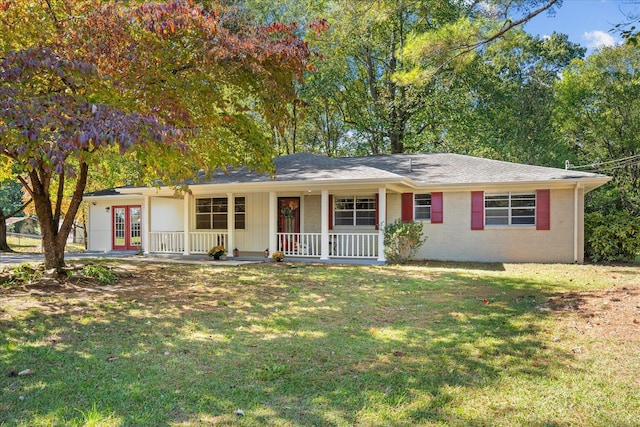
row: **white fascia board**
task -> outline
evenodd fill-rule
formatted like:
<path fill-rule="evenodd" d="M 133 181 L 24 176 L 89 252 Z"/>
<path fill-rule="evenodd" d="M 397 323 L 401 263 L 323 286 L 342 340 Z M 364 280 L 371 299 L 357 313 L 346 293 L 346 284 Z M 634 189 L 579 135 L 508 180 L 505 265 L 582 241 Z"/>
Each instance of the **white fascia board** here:
<path fill-rule="evenodd" d="M 457 192 L 475 190 L 505 190 L 510 188 L 529 189 L 533 190 L 542 188 L 549 189 L 573 189 L 578 182 L 585 187 L 585 192 L 595 189 L 607 183 L 612 178 L 608 177 L 601 178 L 588 178 L 566 179 L 531 181 L 486 182 L 470 183 L 434 184 L 419 184 L 412 188 L 414 191 L 453 191 Z"/>
<path fill-rule="evenodd" d="M 83 199 L 85 201 L 97 200 L 97 201 L 101 200 L 118 199 L 134 199 L 134 198 L 138 199 L 144 196 L 140 193 L 131 193 L 127 194 L 107 195 L 98 196 L 96 195 L 84 196 Z"/>
<path fill-rule="evenodd" d="M 356 180 L 352 179 L 348 180 L 329 180 L 313 181 L 309 180 L 301 181 L 284 181 L 256 182 L 225 184 L 203 184 L 193 185 L 189 187 L 193 195 L 203 194 L 234 192 L 232 193 L 250 193 L 276 191 L 276 192 L 289 191 L 297 191 L 320 190 L 330 188 L 375 188 L 392 184 L 398 184 L 401 180 L 394 178 L 380 180 Z"/>

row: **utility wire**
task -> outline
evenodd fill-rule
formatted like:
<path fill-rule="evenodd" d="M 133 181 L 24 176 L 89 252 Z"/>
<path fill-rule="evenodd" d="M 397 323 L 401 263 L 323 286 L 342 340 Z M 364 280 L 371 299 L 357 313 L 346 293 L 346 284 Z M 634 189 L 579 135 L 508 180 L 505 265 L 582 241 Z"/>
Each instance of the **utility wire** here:
<path fill-rule="evenodd" d="M 578 166 L 572 165 L 567 160 L 565 163 L 565 169 L 569 169 L 576 170 L 581 169 L 591 171 L 604 171 L 622 168 L 631 166 L 635 166 L 640 165 L 640 155 L 635 155 L 627 157 L 603 162 L 595 162 L 590 164 Z"/>

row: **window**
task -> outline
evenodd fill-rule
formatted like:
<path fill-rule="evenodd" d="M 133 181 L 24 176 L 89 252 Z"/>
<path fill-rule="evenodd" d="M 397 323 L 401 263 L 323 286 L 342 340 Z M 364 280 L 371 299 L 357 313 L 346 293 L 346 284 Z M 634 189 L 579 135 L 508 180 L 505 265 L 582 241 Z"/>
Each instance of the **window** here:
<path fill-rule="evenodd" d="M 414 194 L 414 220 L 431 220 L 431 194 Z"/>
<path fill-rule="evenodd" d="M 375 196 L 336 196 L 334 199 L 334 224 L 337 226 L 375 226 L 376 222 L 376 200 Z"/>
<path fill-rule="evenodd" d="M 245 229 L 246 217 L 246 212 L 245 214 L 246 208 L 245 197 L 235 197 L 235 229 Z"/>
<path fill-rule="evenodd" d="M 487 193 L 485 196 L 485 225 L 535 225 L 536 221 L 536 193 Z"/>
<path fill-rule="evenodd" d="M 205 198 L 196 200 L 196 229 L 226 230 L 228 227 L 228 198 Z M 235 220 L 234 224 L 236 229 L 244 229 L 246 221 L 246 205 L 244 197 L 235 197 Z"/>

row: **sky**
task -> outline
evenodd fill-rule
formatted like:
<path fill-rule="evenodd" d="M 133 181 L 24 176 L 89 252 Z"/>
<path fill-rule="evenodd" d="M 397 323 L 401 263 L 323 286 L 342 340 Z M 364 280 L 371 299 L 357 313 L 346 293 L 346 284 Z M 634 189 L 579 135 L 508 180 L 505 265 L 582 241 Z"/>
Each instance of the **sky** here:
<path fill-rule="evenodd" d="M 628 21 L 627 15 L 640 15 L 640 0 L 564 0 L 562 6 L 551 16 L 545 11 L 524 25 L 524 30 L 530 33 L 542 36 L 549 35 L 554 31 L 561 33 L 568 34 L 570 41 L 580 44 L 588 49 L 588 53 L 591 53 L 600 46 L 612 46 L 621 42 L 620 35 L 610 32 L 616 24 Z"/>

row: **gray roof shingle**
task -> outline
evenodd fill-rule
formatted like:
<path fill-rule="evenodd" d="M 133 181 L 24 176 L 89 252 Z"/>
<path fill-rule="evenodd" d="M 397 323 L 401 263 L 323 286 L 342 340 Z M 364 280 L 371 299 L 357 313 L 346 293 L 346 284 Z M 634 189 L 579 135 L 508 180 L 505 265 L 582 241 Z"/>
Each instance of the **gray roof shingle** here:
<path fill-rule="evenodd" d="M 521 164 L 448 153 L 382 155 L 378 156 L 333 158 L 309 153 L 297 153 L 274 158 L 275 176 L 249 170 L 245 167 L 237 169 L 230 169 L 226 172 L 218 171 L 211 179 L 198 181 L 192 180 L 185 182 L 189 185 L 221 184 L 307 182 L 318 182 L 323 183 L 361 181 L 400 183 L 404 180 L 411 180 L 418 186 L 489 184 L 584 179 L 596 179 L 597 183 L 593 188 L 603 184 L 607 180 L 607 176 L 593 173 Z M 109 189 L 85 194 L 85 196 L 103 196 L 119 194 L 118 189 Z"/>
<path fill-rule="evenodd" d="M 405 154 L 347 158 L 342 160 L 385 170 L 408 178 L 420 184 L 463 184 L 542 181 L 557 180 L 572 180 L 584 178 L 607 178 L 603 175 L 592 173 L 506 162 L 450 153 L 432 153 L 430 154 Z"/>

